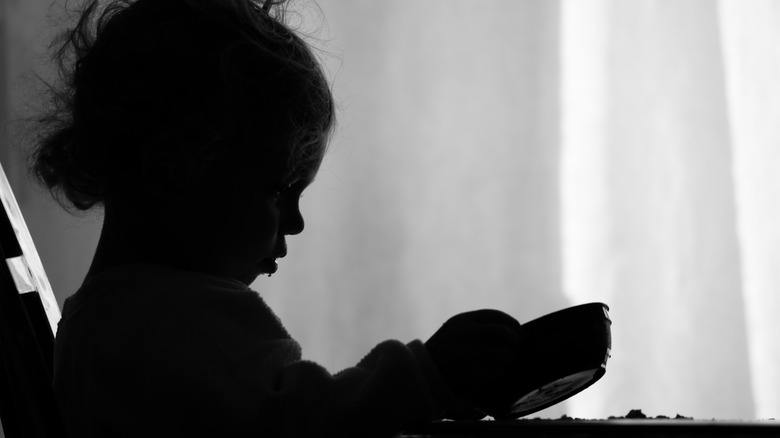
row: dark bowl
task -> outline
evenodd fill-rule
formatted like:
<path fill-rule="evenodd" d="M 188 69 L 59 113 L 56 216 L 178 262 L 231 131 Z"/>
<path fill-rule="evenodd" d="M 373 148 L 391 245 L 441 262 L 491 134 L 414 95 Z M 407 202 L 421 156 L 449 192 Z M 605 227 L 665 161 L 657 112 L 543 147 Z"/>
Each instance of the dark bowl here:
<path fill-rule="evenodd" d="M 611 321 L 608 313 L 609 307 L 602 303 L 590 303 L 564 309 L 525 323 L 523 327 L 530 338 L 529 349 L 523 362 L 522 371 L 506 376 L 503 382 L 505 388 L 503 400 L 496 400 L 496 405 L 490 409 L 489 414 L 501 419 L 522 417 L 554 405 L 582 391 L 597 381 L 605 374 L 607 362 L 611 353 Z"/>

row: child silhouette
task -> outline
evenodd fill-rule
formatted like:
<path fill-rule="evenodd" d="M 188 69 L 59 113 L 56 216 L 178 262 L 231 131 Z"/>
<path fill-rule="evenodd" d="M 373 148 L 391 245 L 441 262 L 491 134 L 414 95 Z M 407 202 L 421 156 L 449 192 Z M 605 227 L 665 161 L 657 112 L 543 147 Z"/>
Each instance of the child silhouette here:
<path fill-rule="evenodd" d="M 78 21 L 55 41 L 55 57 L 62 79 L 48 89 L 52 108 L 38 119 L 40 130 L 32 156 L 32 171 L 66 208 L 102 208 L 104 223 L 95 255 L 81 288 L 66 300 L 56 340 L 54 388 L 69 434 L 74 437 L 149 436 L 393 436 L 408 427 L 442 418 L 479 418 L 494 411 L 502 373 L 523 366 L 523 328 L 511 317 L 494 309 L 465 313 L 451 318 L 426 343 L 389 341 L 379 344 L 356 365 L 333 375 L 317 364 L 302 360 L 299 346 L 250 285 L 258 275 L 275 273 L 278 259 L 286 255 L 286 238 L 305 229 L 298 199 L 317 173 L 335 122 L 333 96 L 320 64 L 304 40 L 286 25 L 283 1 L 215 0 L 90 0 L 79 10 Z"/>

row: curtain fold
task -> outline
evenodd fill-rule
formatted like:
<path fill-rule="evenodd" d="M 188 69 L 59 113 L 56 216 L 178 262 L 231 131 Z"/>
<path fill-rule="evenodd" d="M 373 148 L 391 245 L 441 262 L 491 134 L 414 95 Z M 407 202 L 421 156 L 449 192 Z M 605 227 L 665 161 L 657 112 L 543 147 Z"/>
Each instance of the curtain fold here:
<path fill-rule="evenodd" d="M 757 418 L 778 418 L 780 411 L 780 323 L 780 230 L 780 127 L 780 81 L 780 4 L 774 1 L 741 2 L 730 0 L 721 0 L 720 13 L 728 105 L 733 151 L 733 170 L 735 181 L 738 230 L 743 271 L 743 291 L 748 322 L 748 346 Z"/>
<path fill-rule="evenodd" d="M 572 152 L 586 164 L 571 162 L 575 180 L 596 180 L 587 184 L 568 183 L 565 197 L 573 203 L 565 216 L 572 241 L 567 248 L 569 285 L 578 297 L 608 293 L 614 321 L 614 353 L 609 378 L 595 392 L 572 401 L 590 417 L 600 411 L 617 412 L 628 403 L 659 414 L 670 408 L 685 415 L 726 418 L 753 418 L 754 412 L 748 357 L 741 254 L 738 240 L 730 123 L 727 107 L 717 3 L 706 1 L 669 2 L 635 1 L 596 4 L 569 2 L 572 17 L 585 8 L 601 15 L 596 22 L 570 21 L 567 53 L 578 52 L 564 69 L 572 97 L 600 102 L 594 107 L 583 100 L 566 106 L 567 124 L 577 129 L 568 135 L 563 149 L 582 149 Z M 588 63 L 598 63 L 603 74 L 579 77 L 578 69 Z M 576 244 L 590 237 L 590 226 L 599 227 L 598 239 L 586 246 Z M 578 32 L 592 33 L 597 22 L 602 38 L 579 39 Z M 576 204 L 581 195 L 601 202 Z M 607 226 L 592 223 L 594 218 L 606 218 Z M 602 45 L 591 52 L 588 42 Z M 600 208 L 598 213 L 579 211 Z M 594 88 L 587 80 L 599 81 Z"/>

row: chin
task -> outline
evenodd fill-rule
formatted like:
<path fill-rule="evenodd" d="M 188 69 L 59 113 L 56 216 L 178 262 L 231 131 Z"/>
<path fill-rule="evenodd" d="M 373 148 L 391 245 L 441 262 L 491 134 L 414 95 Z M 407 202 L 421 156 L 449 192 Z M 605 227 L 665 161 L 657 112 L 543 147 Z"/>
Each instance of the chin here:
<path fill-rule="evenodd" d="M 259 276 L 264 275 L 270 276 L 278 271 L 278 266 L 275 259 L 263 259 L 260 263 L 256 265 L 252 272 L 246 274 L 237 279 L 247 285 L 249 285 L 256 280 Z"/>
<path fill-rule="evenodd" d="M 255 272 L 253 273 L 236 276 L 235 275 L 234 279 L 239 281 L 247 286 L 250 286 L 260 275 L 264 274 L 260 272 Z"/>

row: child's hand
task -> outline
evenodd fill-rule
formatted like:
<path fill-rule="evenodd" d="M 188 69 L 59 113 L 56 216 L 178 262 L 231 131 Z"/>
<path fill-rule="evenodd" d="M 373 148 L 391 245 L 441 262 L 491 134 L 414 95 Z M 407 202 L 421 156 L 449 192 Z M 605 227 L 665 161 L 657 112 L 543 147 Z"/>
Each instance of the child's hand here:
<path fill-rule="evenodd" d="M 530 359 L 527 350 L 526 335 L 520 323 L 509 315 L 496 310 L 479 310 L 456 315 L 451 318 L 426 342 L 426 348 L 449 386 L 457 396 L 473 404 L 484 413 L 493 415 L 496 410 L 510 407 L 500 405 L 516 394 L 506 394 L 506 385 L 502 385 L 502 379 L 510 373 L 521 373 Z"/>

